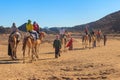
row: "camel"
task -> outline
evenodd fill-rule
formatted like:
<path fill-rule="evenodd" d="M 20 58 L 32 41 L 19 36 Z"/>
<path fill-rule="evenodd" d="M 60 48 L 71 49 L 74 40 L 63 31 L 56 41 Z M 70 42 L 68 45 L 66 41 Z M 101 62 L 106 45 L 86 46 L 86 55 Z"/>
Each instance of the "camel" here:
<path fill-rule="evenodd" d="M 8 55 L 12 57 L 10 58 L 14 59 L 12 60 L 17 59 L 17 55 L 16 54 L 18 45 L 20 41 L 21 35 L 19 34 L 17 34 L 17 32 L 9 36 L 9 38 L 8 43 L 9 41 L 8 46 Z M 18 38 L 19 38 L 19 39 L 18 40 Z"/>
<path fill-rule="evenodd" d="M 34 54 L 38 60 L 39 56 L 38 55 L 39 47 L 42 41 L 45 36 L 45 33 L 44 32 L 40 32 L 39 35 L 39 39 L 35 40 L 31 37 L 33 36 L 28 36 L 24 37 L 22 51 L 23 49 L 23 63 L 25 63 L 25 55 L 26 45 L 28 48 L 28 57 L 32 59 L 29 60 L 32 62 Z M 31 52 L 31 57 L 30 55 Z"/>
<path fill-rule="evenodd" d="M 91 39 L 92 47 L 95 48 L 96 46 L 96 35 L 94 33 L 92 36 L 91 34 Z"/>
<path fill-rule="evenodd" d="M 88 35 L 82 35 L 82 40 L 83 48 L 87 48 L 88 43 L 89 39 L 88 40 Z"/>
<path fill-rule="evenodd" d="M 87 35 L 82 35 L 82 40 L 83 48 L 88 48 L 88 46 L 90 50 L 92 46 L 93 48 L 93 44 L 95 48 L 96 42 L 95 44 L 96 40 L 96 39 L 95 35 L 89 34 Z"/>
<path fill-rule="evenodd" d="M 89 47 L 90 50 L 92 42 L 92 38 L 91 34 L 88 34 L 88 37 Z"/>
<path fill-rule="evenodd" d="M 96 36 L 97 40 L 97 44 L 100 48 L 100 43 L 102 38 L 101 34 L 97 34 Z"/>
<path fill-rule="evenodd" d="M 63 34 L 65 35 L 60 35 L 60 39 L 63 51 L 66 51 L 66 45 L 68 40 L 66 39 L 71 35 L 68 33 Z"/>

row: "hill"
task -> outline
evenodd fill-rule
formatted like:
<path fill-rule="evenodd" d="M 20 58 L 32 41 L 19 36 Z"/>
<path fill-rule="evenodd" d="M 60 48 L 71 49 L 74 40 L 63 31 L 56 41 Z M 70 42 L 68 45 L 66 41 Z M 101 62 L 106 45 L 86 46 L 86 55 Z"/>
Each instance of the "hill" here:
<path fill-rule="evenodd" d="M 105 32 L 109 33 L 113 32 L 111 33 L 120 33 L 120 11 L 118 11 L 113 13 L 112 13 L 94 22 L 92 22 L 85 24 L 81 25 L 77 25 L 71 28 L 71 29 L 75 31 L 79 31 L 84 29 L 84 27 L 88 25 L 89 27 L 89 29 L 100 29 Z"/>
<path fill-rule="evenodd" d="M 20 30 L 26 32 L 27 31 L 26 28 L 26 23 L 23 24 L 17 28 Z"/>
<path fill-rule="evenodd" d="M 4 28 L 6 27 L 0 26 L 0 34 L 6 33 L 4 34 L 10 33 L 10 28 L 8 27 Z"/>

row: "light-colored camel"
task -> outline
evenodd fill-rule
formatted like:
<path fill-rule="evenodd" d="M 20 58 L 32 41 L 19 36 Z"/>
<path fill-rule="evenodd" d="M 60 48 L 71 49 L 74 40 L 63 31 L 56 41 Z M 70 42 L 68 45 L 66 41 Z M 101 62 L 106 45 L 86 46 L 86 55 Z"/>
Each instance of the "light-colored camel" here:
<path fill-rule="evenodd" d="M 88 40 L 88 35 L 82 35 L 82 40 L 83 48 L 87 48 L 88 47 L 88 43 L 89 39 Z"/>
<path fill-rule="evenodd" d="M 28 48 L 28 58 L 29 56 L 31 63 L 33 59 L 34 54 L 38 60 L 38 57 L 39 59 L 38 53 L 40 45 L 42 41 L 45 36 L 45 33 L 44 32 L 40 32 L 39 37 L 39 39 L 35 40 L 31 37 L 33 36 L 28 36 L 24 38 L 23 43 L 23 49 L 22 47 L 23 53 L 23 63 L 25 63 L 25 55 L 26 45 Z"/>
<path fill-rule="evenodd" d="M 94 35 L 89 34 L 87 35 L 82 35 L 82 40 L 83 48 L 89 48 L 89 50 L 92 46 L 93 48 L 93 44 L 95 48 L 96 42 L 96 36 Z"/>
<path fill-rule="evenodd" d="M 102 38 L 101 34 L 97 34 L 96 36 L 97 40 L 97 44 L 100 48 L 100 43 Z"/>
<path fill-rule="evenodd" d="M 94 34 L 90 36 L 92 37 L 91 38 L 92 48 L 95 48 L 96 46 L 96 35 Z"/>
<path fill-rule="evenodd" d="M 70 35 L 70 33 L 65 33 L 64 35 L 60 35 L 60 39 L 62 47 L 62 51 L 66 52 L 64 51 L 66 51 L 66 46 L 68 39 L 68 38 Z"/>

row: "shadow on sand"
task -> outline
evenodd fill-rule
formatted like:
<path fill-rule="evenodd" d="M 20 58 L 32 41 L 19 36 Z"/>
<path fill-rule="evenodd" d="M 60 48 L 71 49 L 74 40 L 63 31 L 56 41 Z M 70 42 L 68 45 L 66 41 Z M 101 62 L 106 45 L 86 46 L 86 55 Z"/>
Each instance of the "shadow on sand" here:
<path fill-rule="evenodd" d="M 41 53 L 44 54 L 54 54 L 56 52 L 48 52 L 46 53 Z"/>
<path fill-rule="evenodd" d="M 21 63 L 17 60 L 0 60 L 0 64 L 16 64 Z"/>
<path fill-rule="evenodd" d="M 18 62 L 22 59 L 17 59 L 13 60 L 7 57 L 0 57 L 0 64 L 17 64 L 21 62 Z"/>
<path fill-rule="evenodd" d="M 75 48 L 72 50 L 85 50 L 85 48 Z"/>
<path fill-rule="evenodd" d="M 37 59 L 40 60 L 52 60 L 56 58 L 45 58 L 43 59 Z"/>

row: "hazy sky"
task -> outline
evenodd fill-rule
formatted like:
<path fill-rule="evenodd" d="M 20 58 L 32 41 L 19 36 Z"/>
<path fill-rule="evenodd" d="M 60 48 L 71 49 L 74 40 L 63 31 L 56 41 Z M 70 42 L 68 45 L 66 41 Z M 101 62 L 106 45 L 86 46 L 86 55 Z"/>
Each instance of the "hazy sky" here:
<path fill-rule="evenodd" d="M 56 26 L 58 27 L 62 26 L 63 27 L 71 27 L 75 25 L 78 25 L 87 23 L 98 20 L 99 19 L 107 15 L 116 11 L 120 10 L 120 0 L 0 0 L 0 25 L 5 26 L 11 26 L 14 21 L 18 27 L 19 26 L 26 22 L 27 22 L 28 19 L 30 19 L 33 21 L 34 21 L 38 22 L 41 27 L 46 27 L 44 26 L 52 27 Z"/>

